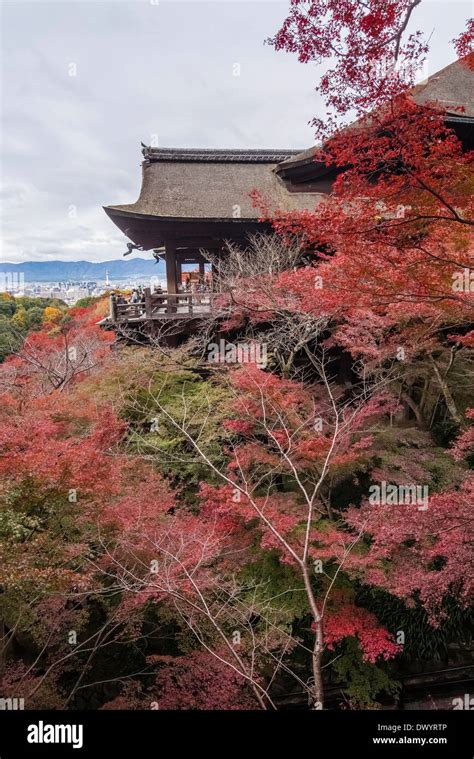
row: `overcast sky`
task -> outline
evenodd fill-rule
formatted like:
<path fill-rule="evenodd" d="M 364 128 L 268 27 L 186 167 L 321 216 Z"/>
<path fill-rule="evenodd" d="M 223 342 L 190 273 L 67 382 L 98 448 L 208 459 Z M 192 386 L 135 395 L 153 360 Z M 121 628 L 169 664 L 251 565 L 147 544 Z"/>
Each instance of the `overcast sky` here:
<path fill-rule="evenodd" d="M 290 3 L 271 0 L 184 2 L 177 0 L 72 0 L 2 1 L 2 66 L 3 92 L 1 103 L 2 253 L 2 260 L 16 262 L 31 260 L 105 260 L 123 256 L 126 240 L 102 211 L 102 205 L 135 202 L 140 189 L 140 141 L 150 144 L 156 135 L 161 147 L 306 148 L 314 142 L 309 120 L 323 110 L 313 88 L 318 78 L 316 65 L 300 65 L 294 57 L 263 44 L 264 39 L 277 31 Z M 450 40 L 462 30 L 473 4 L 468 0 L 425 0 L 413 15 L 413 26 L 432 33 L 428 75 L 450 63 L 455 57 Z"/>

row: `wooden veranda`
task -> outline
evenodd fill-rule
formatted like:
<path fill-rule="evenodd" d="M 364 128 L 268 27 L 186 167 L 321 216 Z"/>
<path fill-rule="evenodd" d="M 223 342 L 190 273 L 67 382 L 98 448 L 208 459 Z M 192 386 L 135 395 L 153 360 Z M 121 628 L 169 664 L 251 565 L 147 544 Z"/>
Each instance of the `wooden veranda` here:
<path fill-rule="evenodd" d="M 133 302 L 119 303 L 114 293 L 110 297 L 110 308 L 108 322 L 115 325 L 131 325 L 151 321 L 164 321 L 202 318 L 213 315 L 217 315 L 218 311 L 216 301 L 218 294 L 213 292 L 191 293 L 152 293 L 149 287 L 144 290 L 144 298 L 142 302 L 132 303 Z"/>

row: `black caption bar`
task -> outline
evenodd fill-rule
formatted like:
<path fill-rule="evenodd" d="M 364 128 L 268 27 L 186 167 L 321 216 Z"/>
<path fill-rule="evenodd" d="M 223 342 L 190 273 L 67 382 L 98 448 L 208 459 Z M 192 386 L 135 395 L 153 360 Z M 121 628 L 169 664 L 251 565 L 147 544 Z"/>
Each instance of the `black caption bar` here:
<path fill-rule="evenodd" d="M 341 756 L 343 751 L 371 757 L 455 757 L 459 759 L 473 759 L 472 711 L 413 711 L 409 712 L 381 711 L 330 711 L 226 712 L 106 711 L 102 712 L 14 711 L 0 711 L 0 759 L 21 759 L 28 757 L 84 757 L 101 755 L 105 750 L 110 757 L 137 757 L 147 745 L 156 756 L 169 751 L 170 744 L 181 750 L 188 748 L 195 754 L 199 748 L 211 756 L 230 750 L 255 753 L 260 749 L 268 756 L 269 749 L 289 746 L 295 752 L 306 750 L 315 756 L 330 748 L 332 755 Z"/>

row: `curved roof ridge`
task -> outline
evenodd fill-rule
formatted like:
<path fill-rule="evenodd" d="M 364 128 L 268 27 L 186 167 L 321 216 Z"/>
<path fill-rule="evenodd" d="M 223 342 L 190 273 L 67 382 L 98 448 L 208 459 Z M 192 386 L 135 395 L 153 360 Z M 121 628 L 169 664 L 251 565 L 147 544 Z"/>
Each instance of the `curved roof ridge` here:
<path fill-rule="evenodd" d="M 236 162 L 267 163 L 277 163 L 300 153 L 301 149 L 230 149 L 196 148 L 148 147 L 144 146 L 143 153 L 146 160 L 152 162 L 158 161 L 197 162 L 213 162 L 232 163 Z"/>

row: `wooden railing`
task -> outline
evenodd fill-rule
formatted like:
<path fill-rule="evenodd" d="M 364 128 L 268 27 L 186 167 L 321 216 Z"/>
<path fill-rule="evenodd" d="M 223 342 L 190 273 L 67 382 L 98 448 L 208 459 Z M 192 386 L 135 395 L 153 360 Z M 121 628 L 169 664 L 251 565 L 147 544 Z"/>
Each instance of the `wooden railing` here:
<path fill-rule="evenodd" d="M 210 314 L 214 312 L 215 298 L 217 294 L 209 292 L 195 293 L 184 292 L 186 293 L 166 294 L 151 293 L 150 288 L 145 288 L 143 301 L 137 303 L 128 302 L 119 304 L 115 295 L 110 295 L 110 318 L 112 322 L 138 321 L 152 319 L 182 318 L 195 317 L 201 314 Z"/>

